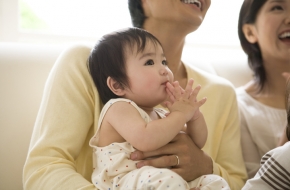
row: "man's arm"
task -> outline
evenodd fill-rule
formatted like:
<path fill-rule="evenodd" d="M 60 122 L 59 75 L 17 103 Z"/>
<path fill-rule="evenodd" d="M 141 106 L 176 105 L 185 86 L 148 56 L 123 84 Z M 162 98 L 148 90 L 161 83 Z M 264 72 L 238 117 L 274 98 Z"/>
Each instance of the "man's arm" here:
<path fill-rule="evenodd" d="M 98 118 L 100 107 L 98 95 L 97 91 L 93 87 L 93 83 L 88 72 L 86 62 L 91 48 L 84 46 L 77 46 L 66 51 L 59 57 L 52 70 L 46 83 L 45 89 L 41 105 L 34 128 L 26 162 L 24 166 L 23 177 L 23 188 L 31 190 L 46 189 L 96 189 L 94 185 L 90 182 L 90 178 L 92 171 L 92 158 L 91 149 L 88 144 L 88 139 L 94 134 L 94 125 Z"/>
<path fill-rule="evenodd" d="M 196 179 L 202 175 L 209 174 L 213 174 L 213 163 L 211 158 L 205 153 L 196 146 L 188 135 L 184 133 L 179 133 L 170 143 L 159 149 L 153 151 L 147 152 L 136 151 L 131 154 L 131 160 L 143 160 L 137 163 L 137 168 L 148 165 L 159 168 L 166 168 L 174 166 L 177 164 L 176 154 L 179 158 L 179 165 L 171 169 L 183 177 L 186 181 L 190 181 Z M 152 159 L 144 160 L 146 158 L 153 157 L 156 156 L 162 156 L 157 158 Z"/>

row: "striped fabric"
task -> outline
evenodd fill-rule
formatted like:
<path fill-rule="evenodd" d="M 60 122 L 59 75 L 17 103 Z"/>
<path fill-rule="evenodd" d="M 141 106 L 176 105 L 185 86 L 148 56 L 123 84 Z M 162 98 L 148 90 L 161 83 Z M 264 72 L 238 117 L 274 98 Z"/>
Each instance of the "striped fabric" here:
<path fill-rule="evenodd" d="M 270 186 L 274 189 L 290 189 L 290 173 L 271 156 L 273 155 L 267 154 L 266 154 L 262 157 L 261 162 L 261 167 L 258 173 L 258 177 L 259 175 L 263 181 L 264 181 Z M 289 159 L 289 163 L 290 165 L 290 161 Z"/>
<path fill-rule="evenodd" d="M 263 156 L 261 160 L 261 165 L 259 170 L 254 177 L 248 180 L 247 181 L 245 185 L 242 189 L 243 190 L 290 190 L 290 142 L 287 142 L 287 143 L 270 151 Z"/>

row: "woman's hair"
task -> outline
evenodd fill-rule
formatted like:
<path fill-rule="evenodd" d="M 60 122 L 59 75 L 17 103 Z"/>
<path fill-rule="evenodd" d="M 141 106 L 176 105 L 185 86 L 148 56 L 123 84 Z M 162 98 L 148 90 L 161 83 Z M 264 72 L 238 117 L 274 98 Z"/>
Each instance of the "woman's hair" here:
<path fill-rule="evenodd" d="M 144 14 L 143 8 L 142 5 L 141 0 L 128 0 L 128 7 L 130 12 L 131 18 L 132 23 L 134 27 L 143 28 L 144 20 L 145 22 L 146 16 Z"/>
<path fill-rule="evenodd" d="M 238 27 L 238 33 L 241 45 L 244 51 L 248 56 L 248 63 L 250 67 L 254 73 L 255 80 L 256 80 L 259 86 L 259 89 L 262 90 L 264 86 L 266 79 L 266 75 L 263 63 L 261 51 L 259 46 L 258 43 L 253 44 L 249 42 L 246 38 L 244 33 L 243 32 L 243 25 L 246 24 L 254 24 L 256 20 L 258 12 L 265 3 L 268 0 L 244 0 L 239 14 Z"/>
<path fill-rule="evenodd" d="M 290 77 L 287 81 L 286 88 L 286 92 L 285 101 L 286 105 L 287 117 L 287 122 L 286 135 L 289 141 L 290 141 Z"/>
<path fill-rule="evenodd" d="M 113 93 L 107 85 L 107 79 L 109 76 L 113 79 L 118 82 L 118 87 L 124 89 L 125 87 L 129 88 L 130 86 L 126 72 L 126 64 L 127 56 L 139 53 L 144 51 L 149 39 L 154 45 L 159 45 L 162 47 L 158 39 L 148 32 L 142 29 L 134 28 L 129 28 L 127 29 L 111 33 L 106 35 L 101 38 L 92 50 L 88 60 L 88 68 L 94 82 L 96 86 L 102 102 L 104 104 L 108 101 L 113 98 L 118 98 L 118 96 Z"/>

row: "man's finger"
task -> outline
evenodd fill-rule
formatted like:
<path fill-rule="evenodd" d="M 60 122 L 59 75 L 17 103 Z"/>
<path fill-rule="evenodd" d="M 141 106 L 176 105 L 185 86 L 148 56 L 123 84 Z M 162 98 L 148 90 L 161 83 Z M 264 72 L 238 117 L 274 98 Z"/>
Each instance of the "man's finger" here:
<path fill-rule="evenodd" d="M 152 166 L 158 168 L 168 168 L 176 166 L 178 162 L 177 157 L 174 155 L 166 155 L 164 156 L 158 157 L 146 160 L 141 161 L 136 164 L 137 168 L 140 168 L 144 166 Z"/>
<path fill-rule="evenodd" d="M 159 156 L 171 154 L 175 152 L 176 152 L 176 151 L 173 146 L 170 145 L 170 143 L 166 145 L 166 146 L 159 149 L 152 151 L 145 152 L 137 151 L 136 151 L 132 153 L 131 152 L 130 159 L 135 161 L 139 160 L 143 160 L 151 157 Z"/>
<path fill-rule="evenodd" d="M 184 172 L 182 168 L 178 167 L 173 167 L 171 170 L 180 175 Z"/>

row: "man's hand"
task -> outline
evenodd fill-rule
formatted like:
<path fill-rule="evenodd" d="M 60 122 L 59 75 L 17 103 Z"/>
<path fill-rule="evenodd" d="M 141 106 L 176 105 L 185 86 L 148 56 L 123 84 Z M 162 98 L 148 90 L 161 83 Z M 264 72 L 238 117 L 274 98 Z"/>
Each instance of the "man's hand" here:
<path fill-rule="evenodd" d="M 207 155 L 194 144 L 191 139 L 188 135 L 183 133 L 179 133 L 171 142 L 164 146 L 154 151 L 147 152 L 143 152 L 137 151 L 133 152 L 130 157 L 133 160 L 142 160 L 137 163 L 137 168 L 141 168 L 143 166 L 152 166 L 158 168 L 170 168 L 175 172 L 180 175 L 187 181 L 191 181 L 201 176 L 201 175 L 212 174 L 213 172 L 213 164 L 211 158 Z M 176 167 L 177 159 L 177 155 L 179 159 L 179 165 Z"/>

